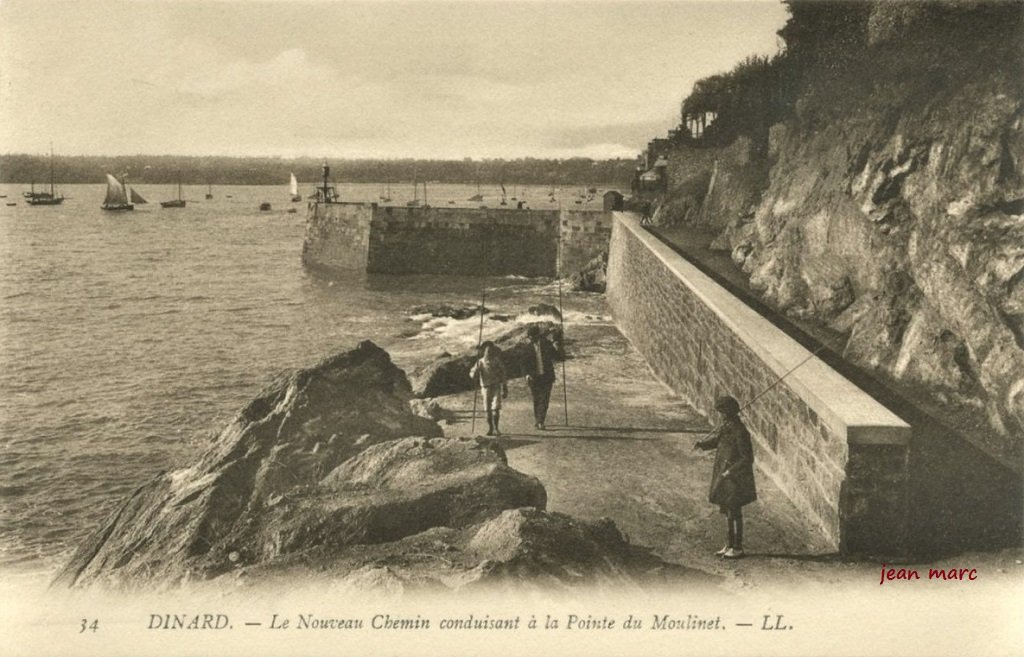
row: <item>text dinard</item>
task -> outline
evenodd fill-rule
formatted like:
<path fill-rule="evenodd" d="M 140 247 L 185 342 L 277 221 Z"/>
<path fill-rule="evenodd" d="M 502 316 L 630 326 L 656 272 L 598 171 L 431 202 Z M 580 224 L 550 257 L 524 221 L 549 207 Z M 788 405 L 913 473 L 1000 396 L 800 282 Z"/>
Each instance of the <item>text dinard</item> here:
<path fill-rule="evenodd" d="M 720 616 L 701 618 L 690 613 L 683 617 L 676 617 L 666 614 L 655 614 L 649 623 L 633 615 L 618 621 L 607 616 L 598 616 L 569 614 L 561 618 L 545 614 L 541 615 L 498 617 L 470 614 L 432 620 L 418 615 L 414 617 L 400 617 L 387 614 L 376 614 L 368 618 L 327 617 L 311 613 L 284 615 L 274 613 L 267 622 L 250 620 L 243 621 L 242 625 L 251 629 L 288 630 L 446 630 L 518 630 L 522 629 L 567 630 L 572 631 L 630 629 L 673 630 L 692 630 L 725 629 Z M 228 615 L 220 613 L 191 613 L 187 614 L 149 614 L 148 630 L 228 630 L 236 628 Z"/>

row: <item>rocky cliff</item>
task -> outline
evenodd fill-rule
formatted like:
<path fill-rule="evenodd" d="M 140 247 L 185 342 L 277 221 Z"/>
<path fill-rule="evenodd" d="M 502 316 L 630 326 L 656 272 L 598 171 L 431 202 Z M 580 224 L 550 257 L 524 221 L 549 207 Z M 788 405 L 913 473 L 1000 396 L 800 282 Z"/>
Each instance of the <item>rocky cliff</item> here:
<path fill-rule="evenodd" d="M 687 133 L 670 147 L 669 186 L 655 219 L 662 224 L 696 223 L 713 229 L 717 235 L 711 247 L 730 251 L 734 264 L 748 274 L 751 288 L 777 309 L 827 326 L 845 336 L 844 358 L 880 377 L 920 391 L 923 397 L 954 414 L 979 418 L 970 438 L 992 455 L 1019 468 L 1024 445 L 1024 69 L 1024 16 L 1021 3 L 789 3 L 793 17 L 782 31 L 788 50 L 755 73 L 773 84 L 758 86 L 733 84 L 732 93 L 750 102 L 724 102 L 731 90 L 701 96 L 701 108 L 721 103 L 717 125 L 695 140 Z"/>

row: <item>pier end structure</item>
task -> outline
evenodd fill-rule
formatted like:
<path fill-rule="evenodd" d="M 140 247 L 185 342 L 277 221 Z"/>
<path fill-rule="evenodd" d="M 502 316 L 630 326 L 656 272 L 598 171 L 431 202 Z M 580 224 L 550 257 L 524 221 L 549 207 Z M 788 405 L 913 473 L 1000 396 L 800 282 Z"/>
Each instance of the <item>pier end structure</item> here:
<path fill-rule="evenodd" d="M 431 274 L 546 277 L 572 274 L 607 249 L 611 234 L 611 213 L 603 210 L 570 209 L 484 208 L 379 205 L 374 203 L 312 203 L 308 207 L 306 236 L 303 247 L 303 262 L 310 266 L 331 270 L 353 270 L 389 274 Z"/>
<path fill-rule="evenodd" d="M 873 555 L 902 555 L 908 551 L 910 426 L 640 226 L 639 217 L 631 213 L 614 212 L 608 269 L 608 301 L 619 329 L 644 356 L 656 376 L 715 422 L 714 398 L 727 393 L 744 403 L 769 390 L 741 414 L 755 441 L 755 461 L 760 472 L 773 481 L 798 508 L 810 518 L 836 550 L 844 554 Z"/>

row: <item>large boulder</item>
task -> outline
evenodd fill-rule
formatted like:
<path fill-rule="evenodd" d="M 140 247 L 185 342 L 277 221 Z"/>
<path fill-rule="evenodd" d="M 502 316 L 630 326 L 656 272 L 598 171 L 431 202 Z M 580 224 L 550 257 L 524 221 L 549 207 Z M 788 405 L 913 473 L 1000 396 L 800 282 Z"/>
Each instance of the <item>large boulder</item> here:
<path fill-rule="evenodd" d="M 413 394 L 419 398 L 437 397 L 472 390 L 473 383 L 468 373 L 478 357 L 476 347 L 457 355 L 444 354 L 415 372 L 411 375 Z M 527 335 L 529 326 L 537 326 L 542 332 L 543 338 L 551 340 L 555 345 L 562 345 L 562 333 L 560 327 L 552 322 L 539 322 L 517 326 L 503 333 L 492 341 L 502 350 L 502 357 L 509 380 L 526 376 L 528 365 L 534 354 Z M 564 353 L 564 349 L 558 348 L 558 354 Z"/>
<path fill-rule="evenodd" d="M 70 586 L 102 582 L 116 585 L 151 580 L 171 581 L 214 574 L 233 562 L 266 554 L 265 546 L 239 545 L 237 537 L 247 535 L 241 528 L 260 525 L 264 512 L 300 490 L 317 490 L 323 478 L 349 459 L 376 443 L 408 436 L 434 437 L 442 434 L 438 424 L 409 411 L 410 387 L 405 374 L 392 363 L 387 353 L 368 341 L 351 350 L 326 359 L 317 365 L 278 378 L 241 411 L 191 467 L 161 474 L 139 488 L 116 508 L 101 528 L 85 541 L 58 576 L 55 583 Z"/>
<path fill-rule="evenodd" d="M 579 587 L 607 586 L 613 590 L 652 588 L 677 580 L 689 585 L 715 583 L 719 579 L 700 571 L 665 562 L 647 548 L 631 544 L 608 518 L 587 521 L 533 507 L 506 510 L 483 522 L 463 527 L 438 526 L 391 542 L 354 545 L 341 552 L 320 547 L 282 557 L 258 566 L 241 569 L 234 575 L 233 584 L 244 587 L 288 585 L 319 586 L 334 592 L 355 594 L 368 593 L 394 595 L 423 591 L 438 592 L 497 587 L 504 589 L 549 591 Z"/>
<path fill-rule="evenodd" d="M 319 547 L 328 556 L 351 546 L 394 541 L 436 527 L 460 528 L 492 518 L 503 510 L 525 506 L 544 508 L 547 495 L 539 480 L 509 468 L 502 450 L 494 445 L 470 440 L 407 438 L 373 445 L 324 476 L 315 486 L 292 489 L 243 523 L 238 523 L 212 554 L 208 575 L 215 575 L 247 565 L 265 563 L 279 557 Z"/>

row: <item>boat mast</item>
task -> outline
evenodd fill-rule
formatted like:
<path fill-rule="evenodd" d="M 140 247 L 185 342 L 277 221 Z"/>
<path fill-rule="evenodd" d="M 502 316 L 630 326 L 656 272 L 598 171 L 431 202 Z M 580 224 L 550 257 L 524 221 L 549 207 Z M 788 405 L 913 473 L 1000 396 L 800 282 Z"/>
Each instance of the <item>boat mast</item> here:
<path fill-rule="evenodd" d="M 51 198 L 55 198 L 54 177 L 53 151 L 52 141 L 51 146 L 50 171 L 50 190 Z"/>

